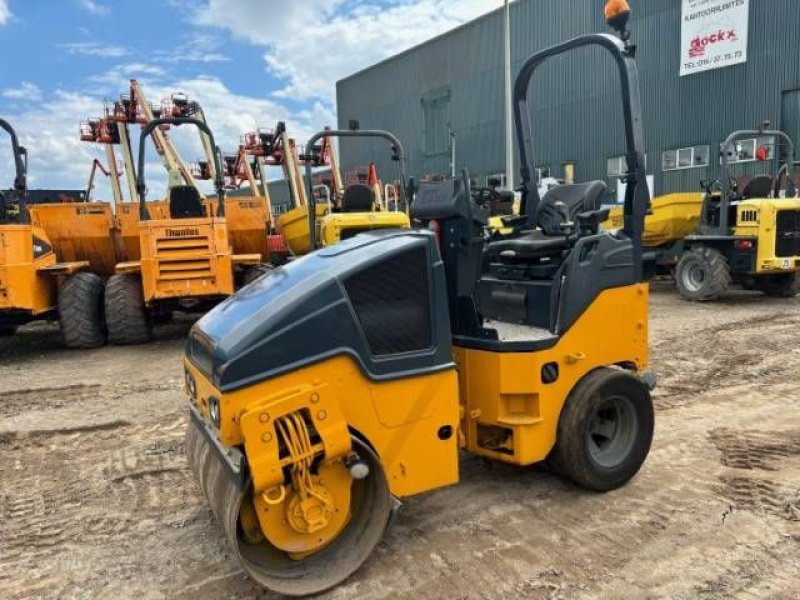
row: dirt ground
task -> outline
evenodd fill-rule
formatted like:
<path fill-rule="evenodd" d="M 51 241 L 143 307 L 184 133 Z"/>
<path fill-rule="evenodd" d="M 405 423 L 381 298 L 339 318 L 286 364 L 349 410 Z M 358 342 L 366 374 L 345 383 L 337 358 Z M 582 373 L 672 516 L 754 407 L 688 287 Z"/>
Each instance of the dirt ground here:
<path fill-rule="evenodd" d="M 626 488 L 602 496 L 582 491 L 537 468 L 519 469 L 462 457 L 462 484 L 407 501 L 374 555 L 355 576 L 326 597 L 335 598 L 730 598 L 800 598 L 800 300 L 773 300 L 742 291 L 715 305 L 690 305 L 679 300 L 673 289 L 659 285 L 652 296 L 651 327 L 652 366 L 658 373 L 656 438 L 644 470 Z M 0 598 L 194 598 L 270 597 L 251 585 L 232 557 L 186 465 L 182 442 L 187 416 L 181 391 L 183 342 L 189 320 L 158 329 L 156 341 L 147 346 L 72 353 L 60 347 L 55 325 L 33 325 L 0 344 Z"/>

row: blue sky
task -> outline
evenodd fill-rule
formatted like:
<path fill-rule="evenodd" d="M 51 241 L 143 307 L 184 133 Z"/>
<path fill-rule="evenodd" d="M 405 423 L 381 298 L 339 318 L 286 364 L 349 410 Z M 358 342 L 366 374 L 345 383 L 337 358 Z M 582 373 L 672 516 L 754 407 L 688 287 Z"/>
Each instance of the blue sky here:
<path fill-rule="evenodd" d="M 0 115 L 13 123 L 30 154 L 31 187 L 83 188 L 93 157 L 103 157 L 102 148 L 78 141 L 79 121 L 101 115 L 105 97 L 111 99 L 126 91 L 127 79 L 138 78 L 152 103 L 174 92 L 183 91 L 202 104 L 220 146 L 233 151 L 241 134 L 256 127 L 272 127 L 277 120 L 287 120 L 290 133 L 300 141 L 327 124 L 335 124 L 335 81 L 345 76 L 500 6 L 503 0 L 190 0 L 0 0 Z M 186 162 L 198 157 L 200 149 L 195 139 L 176 139 Z M 10 182 L 10 161 L 5 146 L 0 149 L 0 177 Z M 101 181 L 96 197 L 108 197 Z"/>

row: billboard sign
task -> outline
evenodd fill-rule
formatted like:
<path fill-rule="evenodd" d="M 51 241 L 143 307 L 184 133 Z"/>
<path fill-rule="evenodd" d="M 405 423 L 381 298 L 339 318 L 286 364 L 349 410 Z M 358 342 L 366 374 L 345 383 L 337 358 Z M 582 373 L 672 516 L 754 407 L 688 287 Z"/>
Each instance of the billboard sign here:
<path fill-rule="evenodd" d="M 749 0 L 683 0 L 681 36 L 681 60 L 680 75 L 683 76 L 747 62 L 749 11 Z"/>

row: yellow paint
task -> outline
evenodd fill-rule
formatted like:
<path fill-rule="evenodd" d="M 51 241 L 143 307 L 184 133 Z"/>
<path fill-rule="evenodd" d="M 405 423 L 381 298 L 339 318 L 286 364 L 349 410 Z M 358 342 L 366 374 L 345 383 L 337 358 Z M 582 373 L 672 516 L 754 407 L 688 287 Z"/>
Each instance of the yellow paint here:
<path fill-rule="evenodd" d="M 141 256 L 137 266 L 141 273 L 144 298 L 146 303 L 169 298 L 186 298 L 230 295 L 234 293 L 233 260 L 224 218 L 196 218 L 192 219 L 182 219 L 146 220 L 138 223 Z M 117 272 L 129 272 L 137 268 L 136 260 L 118 265 Z"/>
<path fill-rule="evenodd" d="M 645 230 L 643 236 L 643 245 L 647 247 L 654 247 L 677 241 L 695 232 L 699 225 L 703 199 L 703 193 L 677 193 L 654 198 L 651 203 L 651 213 L 645 217 Z M 619 206 L 611 209 L 609 219 L 602 224 L 604 230 L 621 229 L 624 225 L 623 207 Z"/>
<path fill-rule="evenodd" d="M 739 202 L 736 208 L 737 224 L 734 230 L 734 235 L 744 237 L 757 237 L 756 274 L 767 274 L 781 272 L 794 272 L 800 268 L 800 255 L 789 257 L 776 257 L 777 214 L 781 210 L 800 211 L 800 199 L 750 199 Z"/>
<path fill-rule="evenodd" d="M 122 242 L 117 233 L 111 206 L 104 202 L 78 203 L 67 202 L 63 203 L 35 204 L 29 206 L 32 226 L 43 229 L 60 262 L 88 261 L 92 271 L 104 277 L 113 275 L 115 264 L 124 258 Z"/>
<path fill-rule="evenodd" d="M 322 246 L 334 245 L 358 232 L 380 229 L 406 229 L 410 227 L 410 221 L 407 215 L 402 212 L 379 211 L 340 213 L 329 213 L 327 204 L 316 204 L 317 238 Z M 310 251 L 308 212 L 307 206 L 299 206 L 279 216 L 278 225 L 292 254 L 298 256 L 306 254 Z"/>
<path fill-rule="evenodd" d="M 268 411 L 272 422 L 274 415 L 305 407 L 318 416 L 315 404 L 323 404 L 335 443 L 326 448 L 326 456 L 338 457 L 347 452 L 340 436 L 348 425 L 370 443 L 380 458 L 392 493 L 401 498 L 458 482 L 457 437 L 454 433 L 448 440 L 439 440 L 437 433 L 445 424 L 457 429 L 459 415 L 457 377 L 455 370 L 383 383 L 368 380 L 351 358 L 340 356 L 242 389 L 222 394 L 188 361 L 184 364 L 196 380 L 197 396 L 193 401 L 202 414 L 208 419 L 208 399 L 213 396 L 219 399 L 221 416 L 220 439 L 227 446 L 244 446 L 251 466 L 259 471 L 257 489 L 268 489 L 282 479 L 274 447 L 262 458 L 262 451 L 267 447 L 261 436 L 266 432 L 276 435 L 260 419 L 258 411 Z M 318 402 L 312 402 L 311 394 L 319 393 Z"/>
<path fill-rule="evenodd" d="M 646 369 L 648 358 L 648 286 L 641 284 L 604 291 L 554 347 L 543 351 L 527 353 L 498 353 L 457 347 L 455 351 L 459 368 L 461 399 L 464 409 L 461 426 L 465 436 L 466 449 L 473 453 L 509 463 L 527 465 L 544 460 L 555 443 L 558 421 L 565 402 L 571 390 L 580 379 L 595 368 L 629 362 L 638 370 Z M 559 365 L 559 379 L 551 384 L 542 384 L 540 377 L 542 365 L 553 362 Z M 511 441 L 502 439 L 504 432 L 511 432 Z M 486 443 L 496 437 L 497 445 Z"/>
<path fill-rule="evenodd" d="M 57 280 L 51 275 L 39 270 L 45 267 L 56 265 L 57 259 L 54 252 L 50 252 L 34 260 L 34 235 L 41 240 L 47 242 L 46 234 L 42 229 L 28 225 L 0 224 L 0 310 L 14 310 L 25 311 L 35 315 L 54 309 L 57 304 Z"/>

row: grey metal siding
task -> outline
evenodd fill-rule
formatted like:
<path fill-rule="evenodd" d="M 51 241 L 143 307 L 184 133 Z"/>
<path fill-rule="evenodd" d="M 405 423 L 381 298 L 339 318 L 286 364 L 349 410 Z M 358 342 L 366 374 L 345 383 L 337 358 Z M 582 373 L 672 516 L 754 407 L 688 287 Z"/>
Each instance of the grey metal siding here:
<path fill-rule="evenodd" d="M 748 63 L 679 78 L 681 0 L 644 0 L 634 4 L 633 37 L 638 46 L 649 172 L 655 178 L 656 194 L 699 189 L 699 180 L 718 176 L 718 144 L 734 129 L 754 128 L 767 118 L 774 126 L 796 127 L 792 106 L 797 97 L 786 97 L 786 91 L 800 89 L 800 0 L 751 0 Z M 444 90 L 449 91 L 449 127 L 455 136 L 457 170 L 467 168 L 478 178 L 503 171 L 502 11 L 496 11 L 337 83 L 338 124 L 345 127 L 350 119 L 358 119 L 362 127 L 389 129 L 398 135 L 409 154 L 409 172 L 416 175 L 446 172 L 450 160 L 430 160 L 425 151 L 424 118 L 425 99 Z M 607 177 L 607 159 L 624 153 L 617 79 L 610 60 L 598 51 L 584 50 L 544 66 L 533 81 L 532 110 L 536 163 L 551 166 L 554 176 L 561 176 L 565 162 L 575 162 L 577 180 L 602 179 L 608 181 L 612 198 L 618 181 Z M 520 0 L 511 5 L 513 72 L 533 52 L 582 33 L 607 31 L 598 8 L 602 3 L 583 0 Z M 661 169 L 662 151 L 702 144 L 711 146 L 710 167 L 664 173 Z M 375 161 L 384 173 L 390 166 L 385 149 L 350 141 L 341 145 L 344 168 Z M 738 166 L 741 171 L 760 171 L 765 165 Z"/>

